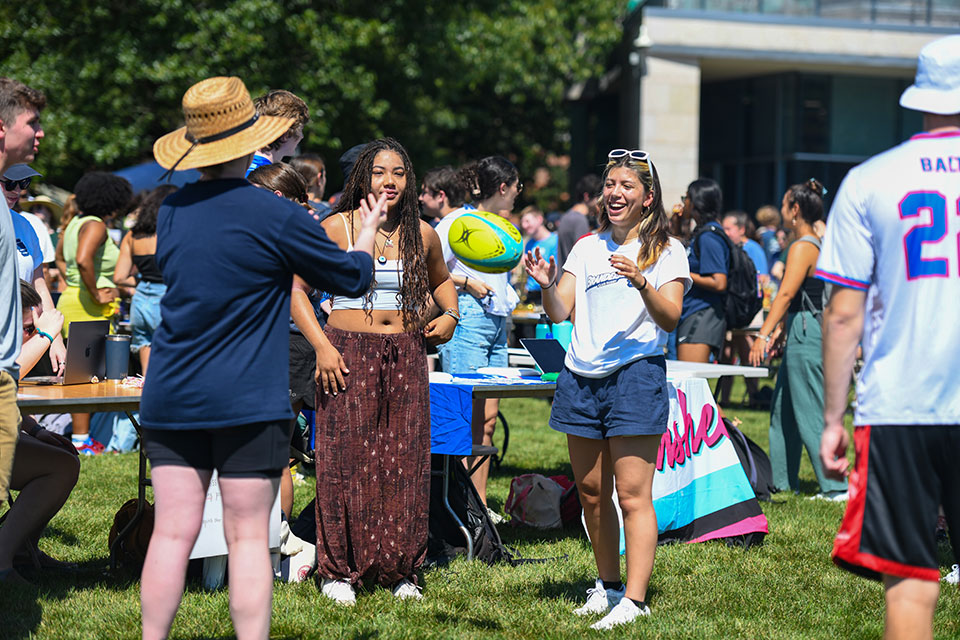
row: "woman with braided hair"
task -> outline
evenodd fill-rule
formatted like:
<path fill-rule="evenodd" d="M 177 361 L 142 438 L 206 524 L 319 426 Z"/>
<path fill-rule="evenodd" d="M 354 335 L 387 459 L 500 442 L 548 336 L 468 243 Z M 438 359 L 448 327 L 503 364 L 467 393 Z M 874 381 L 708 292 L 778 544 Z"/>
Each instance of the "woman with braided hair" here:
<path fill-rule="evenodd" d="M 387 216 L 376 238 L 374 254 L 374 284 L 364 295 L 356 298 L 336 296 L 324 332 L 330 344 L 317 352 L 319 376 L 316 451 L 318 474 L 316 507 L 318 568 L 322 593 L 340 604 L 354 605 L 356 584 L 366 580 L 391 589 L 397 598 L 421 598 L 415 574 L 426 554 L 430 483 L 429 386 L 425 345 L 449 341 L 459 320 L 457 295 L 442 256 L 440 240 L 429 224 L 420 220 L 415 174 L 408 153 L 395 139 L 383 138 L 364 146 L 333 214 L 322 223 L 329 237 L 342 248 L 350 249 L 360 227 L 359 204 L 371 196 L 386 204 Z M 426 303 L 431 296 L 443 313 L 427 323 Z"/>
<path fill-rule="evenodd" d="M 568 448 L 599 575 L 583 606 L 573 611 L 577 615 L 607 614 L 592 627 L 606 630 L 651 613 L 645 601 L 659 533 L 652 501 L 652 483 L 660 440 L 668 425 L 669 403 L 664 350 L 668 333 L 678 325 L 684 292 L 692 285 L 683 244 L 669 235 L 658 175 L 646 151 L 617 149 L 610 152 L 604 174 L 597 233 L 579 239 L 567 257 L 559 279 L 555 258 L 545 261 L 539 252 L 525 255 L 525 268 L 542 287 L 544 309 L 554 323 L 564 321 L 576 310 L 572 340 L 557 385 L 550 421 L 551 427 L 567 435 Z M 618 517 L 611 497 L 615 481 L 623 520 L 626 548 L 627 584 L 620 577 Z"/>

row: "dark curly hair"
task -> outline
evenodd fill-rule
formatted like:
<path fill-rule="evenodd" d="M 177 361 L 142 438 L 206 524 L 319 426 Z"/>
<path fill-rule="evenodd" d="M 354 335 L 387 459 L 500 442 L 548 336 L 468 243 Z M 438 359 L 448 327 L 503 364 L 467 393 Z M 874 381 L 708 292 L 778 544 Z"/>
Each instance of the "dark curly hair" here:
<path fill-rule="evenodd" d="M 129 182 L 125 179 L 110 173 L 97 171 L 88 173 L 81 177 L 74 188 L 79 217 L 91 215 L 103 218 L 107 218 L 124 209 L 133 197 L 133 191 Z"/>
<path fill-rule="evenodd" d="M 405 326 L 419 328 L 425 324 L 425 302 L 430 294 L 430 290 L 420 223 L 416 176 L 408 153 L 398 141 L 390 137 L 378 139 L 367 144 L 360 153 L 344 187 L 342 195 L 335 208 L 335 213 L 346 212 L 350 217 L 352 230 L 354 213 L 359 210 L 361 202 L 371 191 L 374 161 L 379 152 L 388 151 L 396 153 L 402 160 L 406 177 L 406 186 L 396 206 L 399 220 L 399 251 L 402 259 L 403 269 L 399 298 L 401 315 Z M 365 308 L 369 310 L 369 304 L 365 304 Z M 367 295 L 368 303 L 370 296 L 369 291 Z"/>
<path fill-rule="evenodd" d="M 466 202 L 470 186 L 464 182 L 460 173 L 452 167 L 448 165 L 432 169 L 424 175 L 423 184 L 427 189 L 433 192 L 443 191 L 446 195 L 450 207 L 459 208 Z"/>
<path fill-rule="evenodd" d="M 483 201 L 498 193 L 501 184 L 511 185 L 519 180 L 518 170 L 514 164 L 502 156 L 488 156 L 476 162 L 464 166 L 460 171 L 463 181 L 470 186 L 470 199 L 474 202 Z"/>
<path fill-rule="evenodd" d="M 790 205 L 798 205 L 801 217 L 809 224 L 825 219 L 823 201 L 826 190 L 818 180 L 811 178 L 804 183 L 792 185 L 788 190 L 788 201 Z"/>
<path fill-rule="evenodd" d="M 167 197 L 178 190 L 177 185 L 163 184 L 144 195 L 140 205 L 136 220 L 131 229 L 134 238 L 143 238 L 152 236 L 156 234 L 156 224 L 158 211 L 161 204 Z"/>

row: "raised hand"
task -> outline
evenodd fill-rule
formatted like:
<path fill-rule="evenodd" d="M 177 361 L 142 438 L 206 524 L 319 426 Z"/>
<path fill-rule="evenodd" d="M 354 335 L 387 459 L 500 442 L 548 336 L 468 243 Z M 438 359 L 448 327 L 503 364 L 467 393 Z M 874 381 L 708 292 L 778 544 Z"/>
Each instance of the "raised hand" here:
<path fill-rule="evenodd" d="M 534 279 L 541 287 L 544 291 L 555 282 L 558 269 L 554 257 L 551 255 L 548 262 L 544 260 L 539 247 L 537 247 L 534 252 L 528 251 L 524 256 L 524 267 L 528 275 Z"/>
<path fill-rule="evenodd" d="M 377 200 L 371 192 L 365 199 L 361 200 L 360 207 L 361 227 L 364 229 L 377 229 L 386 219 L 386 194 L 383 195 Z"/>
<path fill-rule="evenodd" d="M 625 256 L 618 254 L 612 254 L 609 259 L 611 266 L 616 270 L 618 274 L 628 279 L 638 290 L 646 287 L 646 279 L 641 273 L 636 263 Z"/>

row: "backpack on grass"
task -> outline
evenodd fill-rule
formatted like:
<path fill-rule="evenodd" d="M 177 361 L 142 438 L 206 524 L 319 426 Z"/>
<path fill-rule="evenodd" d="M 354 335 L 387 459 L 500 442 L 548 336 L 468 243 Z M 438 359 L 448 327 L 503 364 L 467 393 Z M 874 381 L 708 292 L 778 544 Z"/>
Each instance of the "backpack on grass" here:
<path fill-rule="evenodd" d="M 767 454 L 759 445 L 744 434 L 728 419 L 723 418 L 724 424 L 746 474 L 748 480 L 758 500 L 769 502 L 772 494 L 778 491 L 773 482 L 771 462 Z"/>
<path fill-rule="evenodd" d="M 752 260 L 742 248 L 733 244 L 724 232 L 711 224 L 697 231 L 692 241 L 693 250 L 698 259 L 700 258 L 699 243 L 700 238 L 704 233 L 712 232 L 718 235 L 727 245 L 729 252 L 726 295 L 725 296 L 725 317 L 727 330 L 746 328 L 761 310 L 763 301 L 762 294 L 759 288 L 757 270 Z"/>

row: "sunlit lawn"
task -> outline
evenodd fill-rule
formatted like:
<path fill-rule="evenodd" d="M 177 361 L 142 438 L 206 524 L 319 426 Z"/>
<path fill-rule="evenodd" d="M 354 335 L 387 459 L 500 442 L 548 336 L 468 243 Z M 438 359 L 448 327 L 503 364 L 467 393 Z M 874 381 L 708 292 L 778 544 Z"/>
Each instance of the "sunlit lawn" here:
<path fill-rule="evenodd" d="M 843 573 L 832 565 L 828 555 L 844 507 L 807 499 L 816 489 L 809 461 L 802 466 L 803 496 L 777 494 L 763 508 L 771 528 L 763 547 L 745 550 L 720 543 L 660 546 L 648 599 L 654 615 L 615 634 L 632 638 L 878 638 L 882 632 L 883 604 L 880 585 Z M 570 612 L 594 580 L 595 570 L 587 541 L 579 528 L 539 532 L 502 526 L 502 536 L 526 557 L 563 559 L 516 567 L 461 561 L 424 574 L 425 598 L 420 602 L 398 602 L 385 590 L 362 594 L 355 609 L 342 609 L 320 596 L 314 583 L 275 586 L 272 637 L 282 638 L 577 638 L 597 634 Z M 107 536 L 114 513 L 126 499 L 135 496 L 136 454 L 84 459 L 79 484 L 62 512 L 53 520 L 41 544 L 52 556 L 81 563 L 77 575 L 26 573 L 37 585 L 37 590 L 13 590 L 0 586 L 0 638 L 133 638 L 139 635 L 139 585 L 135 571 L 108 572 Z M 510 427 L 510 445 L 503 465 L 491 474 L 491 506 L 501 508 L 513 476 L 529 472 L 570 475 L 564 438 L 546 427 L 549 405 L 540 400 L 507 400 L 501 405 Z M 216 638 L 233 636 L 226 590 L 207 592 L 191 584 L 175 623 L 173 638 Z M 960 593 L 953 587 L 942 592 L 936 620 L 937 638 L 960 638 Z M 768 414 L 732 404 L 725 413 L 743 420 L 742 430 L 766 448 Z M 311 486 L 301 484 L 297 490 L 298 509 L 310 500 Z M 949 554 L 944 546 L 940 557 L 946 569 Z M 732 397 L 743 395 L 738 385 Z"/>

